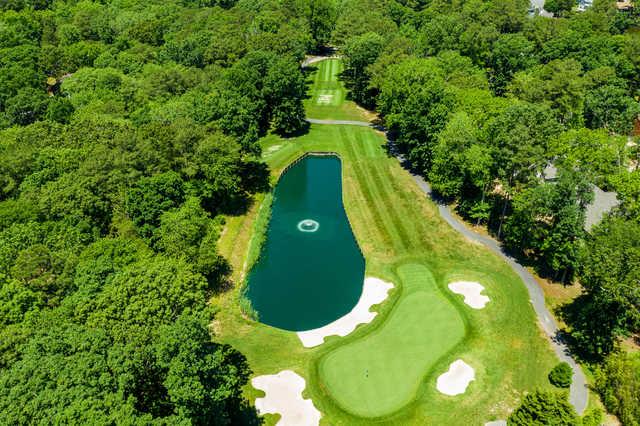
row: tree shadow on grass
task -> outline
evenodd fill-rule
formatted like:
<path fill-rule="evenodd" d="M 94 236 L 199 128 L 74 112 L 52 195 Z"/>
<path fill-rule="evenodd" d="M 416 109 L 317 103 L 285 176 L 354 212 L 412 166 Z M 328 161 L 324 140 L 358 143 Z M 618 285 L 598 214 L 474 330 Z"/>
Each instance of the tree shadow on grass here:
<path fill-rule="evenodd" d="M 244 163 L 241 173 L 242 184 L 246 191 L 253 193 L 258 193 L 270 191 L 270 170 L 265 162 L 258 160 L 249 160 Z"/>
<path fill-rule="evenodd" d="M 241 405 L 237 414 L 232 420 L 232 424 L 242 426 L 255 426 L 264 424 L 264 420 L 259 416 L 255 408 L 249 404 L 249 402 L 245 400 Z"/>
<path fill-rule="evenodd" d="M 277 133 L 279 136 L 285 139 L 294 138 L 302 136 L 308 133 L 310 129 L 310 123 L 305 119 L 298 129 L 292 132 L 286 133 Z"/>
<path fill-rule="evenodd" d="M 309 65 L 301 69 L 304 77 L 305 85 L 307 88 L 304 95 L 303 99 L 312 99 L 310 88 L 313 86 L 314 82 L 310 77 L 319 70 L 319 67 L 314 65 Z"/>

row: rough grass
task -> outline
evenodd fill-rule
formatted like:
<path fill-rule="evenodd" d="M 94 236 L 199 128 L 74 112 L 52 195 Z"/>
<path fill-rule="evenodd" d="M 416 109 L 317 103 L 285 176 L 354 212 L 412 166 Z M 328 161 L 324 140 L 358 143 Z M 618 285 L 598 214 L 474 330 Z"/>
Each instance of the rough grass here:
<path fill-rule="evenodd" d="M 478 245 L 465 240 L 439 217 L 436 206 L 424 196 L 407 172 L 384 150 L 384 136 L 368 127 L 312 125 L 308 134 L 286 140 L 271 135 L 262 141 L 266 159 L 274 177 L 288 164 L 307 151 L 332 151 L 341 155 L 343 170 L 343 197 L 346 210 L 367 262 L 366 273 L 393 282 L 396 286 L 385 303 L 375 308 L 379 313 L 372 323 L 360 326 L 348 337 L 330 337 L 319 347 L 305 350 L 294 332 L 282 331 L 250 320 L 243 316 L 238 305 L 239 285 L 213 299 L 212 304 L 219 308 L 214 326 L 219 340 L 231 344 L 245 354 L 255 374 L 272 374 L 284 369 L 292 369 L 307 379 L 306 394 L 323 414 L 324 424 L 371 424 L 371 418 L 357 417 L 365 413 L 355 405 L 370 403 L 361 401 L 342 408 L 344 401 L 358 399 L 354 393 L 357 386 L 328 387 L 322 363 L 336 352 L 376 337 L 370 337 L 407 327 L 421 344 L 433 333 L 434 322 L 421 313 L 434 302 L 412 302 L 404 307 L 414 281 L 401 272 L 406 264 L 429 269 L 442 298 L 446 297 L 466 326 L 466 336 L 461 342 L 408 373 L 404 382 L 411 382 L 402 396 L 388 405 L 388 409 L 367 415 L 377 415 L 399 409 L 376 419 L 380 423 L 471 425 L 505 417 L 517 404 L 523 392 L 539 387 L 549 387 L 547 374 L 557 361 L 538 327 L 523 283 L 501 259 Z M 243 281 L 254 222 L 263 198 L 258 196 L 251 210 L 245 216 L 230 218 L 218 246 L 234 268 L 233 280 L 237 284 Z M 475 368 L 476 378 L 464 395 L 451 397 L 440 394 L 435 388 L 435 379 L 458 357 Z M 472 310 L 447 290 L 447 282 L 461 279 L 481 282 L 491 300 L 484 310 Z M 395 347 L 397 342 L 380 340 L 381 348 L 370 346 L 367 351 L 383 350 L 408 368 L 415 358 Z M 393 401 L 399 389 L 382 383 L 376 391 Z M 246 396 L 252 399 L 262 394 L 247 385 Z M 357 376 L 358 360 L 353 359 L 353 375 Z M 278 416 L 268 416 L 267 423 L 274 424 Z M 341 368 L 348 369 L 346 356 Z M 403 313 L 394 320 L 395 311 Z"/>

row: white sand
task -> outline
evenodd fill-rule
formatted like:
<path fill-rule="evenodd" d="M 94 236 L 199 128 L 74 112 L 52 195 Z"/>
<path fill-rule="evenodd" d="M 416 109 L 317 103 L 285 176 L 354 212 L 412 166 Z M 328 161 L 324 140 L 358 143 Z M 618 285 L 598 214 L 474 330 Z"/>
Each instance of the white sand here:
<path fill-rule="evenodd" d="M 277 424 L 280 426 L 297 426 L 318 425 L 320 420 L 321 414 L 315 407 L 310 399 L 302 399 L 302 393 L 305 387 L 305 380 L 301 376 L 290 370 L 284 370 L 274 375 L 265 375 L 256 377 L 252 379 L 252 384 L 254 388 L 264 391 L 266 395 L 262 398 L 257 398 L 255 402 L 255 406 L 259 414 L 280 414 L 281 417 Z"/>
<path fill-rule="evenodd" d="M 482 309 L 490 300 L 488 296 L 480 294 L 485 289 L 482 285 L 476 282 L 462 281 L 453 282 L 448 285 L 449 289 L 455 293 L 463 295 L 465 303 L 474 309 Z"/>
<path fill-rule="evenodd" d="M 371 322 L 378 313 L 368 311 L 372 306 L 380 303 L 387 298 L 389 290 L 393 288 L 393 284 L 373 277 L 367 277 L 364 282 L 362 293 L 358 302 L 354 308 L 347 314 L 331 323 L 319 328 L 305 331 L 296 332 L 304 347 L 313 347 L 322 344 L 327 336 L 334 335 L 345 336 L 354 331 L 357 325 Z"/>
<path fill-rule="evenodd" d="M 452 396 L 464 393 L 469 383 L 476 378 L 474 369 L 460 359 L 453 362 L 450 366 L 448 371 L 438 377 L 436 386 L 439 392 Z"/>
<path fill-rule="evenodd" d="M 503 420 L 495 420 L 497 421 L 493 421 L 485 423 L 484 426 L 507 426 L 507 421 Z"/>

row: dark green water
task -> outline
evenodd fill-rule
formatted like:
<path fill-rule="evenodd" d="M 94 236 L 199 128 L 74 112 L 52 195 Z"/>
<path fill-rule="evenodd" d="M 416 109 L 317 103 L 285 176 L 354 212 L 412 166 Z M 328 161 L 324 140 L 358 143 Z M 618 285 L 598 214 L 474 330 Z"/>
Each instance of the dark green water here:
<path fill-rule="evenodd" d="M 336 156 L 308 156 L 290 168 L 280 179 L 275 190 L 270 223 L 260 258 L 250 273 L 247 296 L 258 313 L 260 321 L 266 324 L 288 330 L 299 331 L 321 327 L 348 313 L 356 304 L 362 291 L 365 263 L 353 235 L 342 204 L 341 162 Z"/>

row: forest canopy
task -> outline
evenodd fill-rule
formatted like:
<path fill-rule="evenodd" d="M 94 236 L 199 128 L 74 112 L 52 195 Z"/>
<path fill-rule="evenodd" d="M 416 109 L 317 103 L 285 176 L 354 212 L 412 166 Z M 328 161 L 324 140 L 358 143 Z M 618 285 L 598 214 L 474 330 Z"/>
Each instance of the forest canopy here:
<path fill-rule="evenodd" d="M 246 209 L 253 193 L 268 188 L 268 171 L 261 161 L 258 139 L 270 131 L 286 135 L 305 129 L 302 101 L 307 87 L 299 63 L 305 54 L 328 40 L 333 9 L 323 2 L 311 2 L 159 1 L 155 2 L 29 1 L 2 2 L 0 16 L 0 343 L 0 419 L 3 424 L 49 423 L 138 424 L 236 424 L 254 415 L 240 392 L 251 372 L 243 355 L 227 345 L 216 343 L 209 328 L 215 311 L 207 305 L 212 294 L 225 286 L 230 267 L 215 249 L 223 224 L 222 214 L 239 214 Z"/>
<path fill-rule="evenodd" d="M 256 192 L 268 190 L 269 169 L 261 160 L 260 138 L 272 132 L 288 138 L 306 130 L 304 57 L 334 46 L 345 62 L 342 78 L 355 102 L 377 112 L 395 145 L 432 185 L 437 195 L 454 204 L 459 214 L 474 224 L 485 225 L 515 255 L 533 264 L 543 276 L 565 283 L 580 282 L 585 292 L 564 314 L 572 344 L 584 359 L 602 363 L 597 387 L 609 408 L 631 423 L 639 421 L 632 402 L 634 374 L 620 373 L 620 364 L 638 370 L 636 359 L 617 354 L 620 340 L 640 331 L 640 302 L 637 274 L 640 209 L 639 153 L 633 132 L 640 110 L 640 39 L 638 11 L 618 11 L 612 2 L 601 0 L 579 14 L 571 2 L 548 1 L 553 18 L 528 14 L 528 0 L 194 0 L 144 1 L 10 0 L 0 3 L 0 418 L 3 423 L 132 423 L 237 424 L 254 415 L 241 393 L 251 373 L 243 354 L 217 341 L 209 326 L 216 313 L 208 299 L 228 285 L 229 265 L 215 250 L 226 216 L 244 213 Z M 590 231 L 584 224 L 595 186 L 615 192 L 621 204 Z M 530 403 L 551 398 L 540 392 L 529 397 Z M 546 175 L 550 167 L 558 171 L 553 178 Z M 513 415 L 526 421 L 528 411 Z"/>

